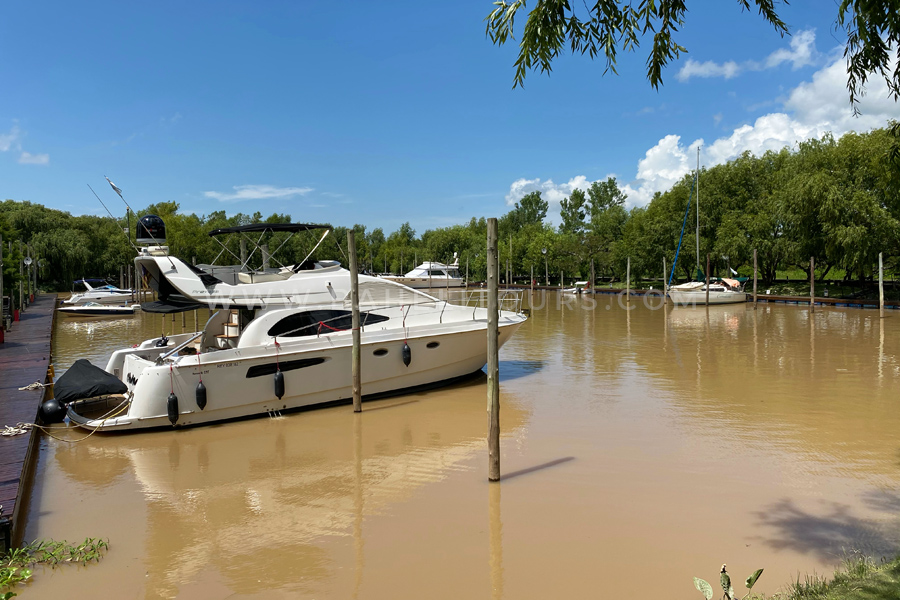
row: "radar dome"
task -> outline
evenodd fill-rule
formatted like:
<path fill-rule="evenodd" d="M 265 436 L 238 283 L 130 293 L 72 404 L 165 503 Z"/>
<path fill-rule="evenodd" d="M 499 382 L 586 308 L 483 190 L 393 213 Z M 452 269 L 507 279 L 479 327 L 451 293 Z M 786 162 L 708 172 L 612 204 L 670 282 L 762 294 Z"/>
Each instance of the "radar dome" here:
<path fill-rule="evenodd" d="M 166 244 L 166 233 L 164 221 L 159 216 L 153 215 L 145 215 L 139 219 L 136 229 L 136 240 L 138 244 L 160 246 Z"/>

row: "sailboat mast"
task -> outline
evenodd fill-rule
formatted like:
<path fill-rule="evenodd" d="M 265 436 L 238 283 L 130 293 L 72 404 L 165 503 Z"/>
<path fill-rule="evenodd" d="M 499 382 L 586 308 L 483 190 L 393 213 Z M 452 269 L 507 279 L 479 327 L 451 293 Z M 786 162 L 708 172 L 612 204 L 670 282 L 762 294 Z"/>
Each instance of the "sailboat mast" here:
<path fill-rule="evenodd" d="M 700 213 L 699 208 L 700 201 L 699 184 L 700 154 L 700 148 L 698 145 L 697 154 L 696 188 L 697 192 L 696 213 L 696 251 L 697 273 L 700 269 L 700 232 L 699 217 Z"/>

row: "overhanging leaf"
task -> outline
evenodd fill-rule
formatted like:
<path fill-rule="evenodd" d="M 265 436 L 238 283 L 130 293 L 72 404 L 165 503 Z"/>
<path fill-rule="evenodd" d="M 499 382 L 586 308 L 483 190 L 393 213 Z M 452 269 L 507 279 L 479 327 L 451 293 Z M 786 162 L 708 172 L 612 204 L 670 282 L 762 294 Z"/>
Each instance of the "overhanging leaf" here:
<path fill-rule="evenodd" d="M 704 596 L 707 600 L 711 600 L 713 594 L 713 590 L 710 584 L 706 581 L 700 578 L 694 577 L 694 582 L 695 586 Z"/>
<path fill-rule="evenodd" d="M 752 589 L 758 579 L 762 573 L 764 569 L 758 569 L 751 575 L 746 580 L 745 584 L 748 589 Z"/>

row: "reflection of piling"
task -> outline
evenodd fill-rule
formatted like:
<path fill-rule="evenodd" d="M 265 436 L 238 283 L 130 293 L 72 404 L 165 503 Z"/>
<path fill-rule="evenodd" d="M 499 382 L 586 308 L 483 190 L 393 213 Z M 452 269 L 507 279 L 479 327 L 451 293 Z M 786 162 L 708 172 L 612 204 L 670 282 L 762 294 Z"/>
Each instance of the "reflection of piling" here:
<path fill-rule="evenodd" d="M 884 312 L 885 308 L 884 301 L 883 273 L 883 260 L 882 253 L 879 253 L 879 300 L 880 318 L 884 318 Z"/>
<path fill-rule="evenodd" d="M 360 367 L 361 356 L 360 349 L 360 321 L 358 287 L 358 270 L 355 237 L 355 231 L 351 229 L 347 232 L 350 273 L 352 324 L 352 363 L 351 367 L 352 377 L 352 388 L 354 412 L 361 412 L 361 390 Z"/>
<path fill-rule="evenodd" d="M 491 599 L 500 599 L 504 598 L 503 589 L 503 554 L 501 508 L 501 485 L 489 486 L 489 508 L 490 524 L 489 529 L 490 563 L 492 594 Z"/>
<path fill-rule="evenodd" d="M 488 432 L 489 466 L 489 481 L 499 481 L 500 477 L 499 406 L 499 375 L 498 330 L 499 324 L 498 301 L 498 277 L 497 218 L 489 218 L 487 232 L 487 272 L 488 288 L 487 361 L 488 389 L 487 390 L 489 417 Z"/>
<path fill-rule="evenodd" d="M 815 308 L 815 274 L 814 257 L 810 257 L 810 312 L 814 312 Z"/>
<path fill-rule="evenodd" d="M 755 248 L 753 251 L 754 274 L 753 287 L 753 301 L 754 309 L 758 308 L 757 282 L 758 272 L 757 255 L 757 251 Z"/>

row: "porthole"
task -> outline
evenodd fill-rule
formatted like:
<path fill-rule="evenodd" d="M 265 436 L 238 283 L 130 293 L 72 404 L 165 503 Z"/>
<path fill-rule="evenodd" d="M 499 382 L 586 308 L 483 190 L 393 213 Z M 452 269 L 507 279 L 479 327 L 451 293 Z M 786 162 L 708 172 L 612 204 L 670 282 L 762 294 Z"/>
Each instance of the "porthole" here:
<path fill-rule="evenodd" d="M 384 356 L 388 354 L 388 350 L 384 348 L 380 348 L 376 350 L 372 353 L 376 356 Z"/>
<path fill-rule="evenodd" d="M 440 344 L 440 343 L 436 341 L 431 341 L 433 342 L 429 342 L 426 347 L 430 349 L 432 349 L 437 348 Z"/>

